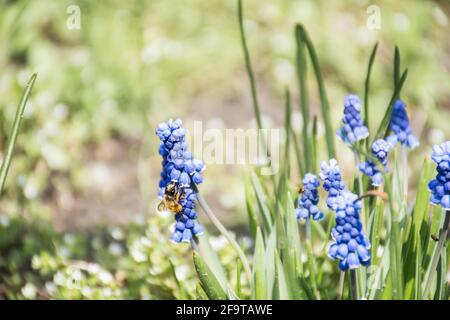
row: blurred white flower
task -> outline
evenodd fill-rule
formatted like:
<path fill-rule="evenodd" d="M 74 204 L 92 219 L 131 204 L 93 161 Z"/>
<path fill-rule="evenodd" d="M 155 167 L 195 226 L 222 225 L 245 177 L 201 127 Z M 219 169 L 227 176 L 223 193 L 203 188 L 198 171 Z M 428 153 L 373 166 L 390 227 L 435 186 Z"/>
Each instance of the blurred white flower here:
<path fill-rule="evenodd" d="M 221 250 L 222 249 L 227 245 L 227 241 L 225 237 L 221 235 L 219 236 L 210 238 L 210 242 L 211 246 L 217 250 Z"/>
<path fill-rule="evenodd" d="M 395 13 L 394 16 L 394 25 L 397 30 L 401 32 L 405 32 L 409 30 L 410 24 L 409 17 L 402 13 Z"/>
<path fill-rule="evenodd" d="M 111 242 L 108 248 L 109 252 L 115 256 L 119 256 L 124 253 L 123 252 L 122 246 L 119 243 L 115 242 Z"/>
<path fill-rule="evenodd" d="M 274 73 L 277 80 L 283 84 L 287 84 L 292 81 L 295 77 L 295 69 L 291 62 L 285 60 L 284 60 L 277 62 L 274 68 Z"/>
<path fill-rule="evenodd" d="M 443 131 L 439 129 L 435 128 L 434 128 L 429 131 L 428 138 L 431 144 L 433 145 L 442 143 L 445 139 L 445 135 Z"/>
<path fill-rule="evenodd" d="M 175 272 L 178 279 L 181 280 L 181 281 L 186 279 L 190 269 L 187 265 L 180 265 L 175 268 Z"/>
<path fill-rule="evenodd" d="M 37 197 L 39 191 L 37 185 L 33 180 L 29 179 L 26 184 L 24 190 L 24 194 L 27 199 L 32 199 Z"/>
<path fill-rule="evenodd" d="M 433 10 L 432 12 L 433 16 L 437 23 L 441 26 L 447 26 L 448 24 L 448 18 L 445 13 L 440 7 L 436 5 Z"/>
<path fill-rule="evenodd" d="M 81 292 L 84 297 L 90 298 L 92 295 L 92 289 L 89 287 L 83 287 L 81 291 Z"/>
<path fill-rule="evenodd" d="M 62 103 L 59 103 L 55 105 L 53 109 L 53 116 L 59 121 L 65 120 L 68 114 L 68 107 L 67 105 Z"/>
<path fill-rule="evenodd" d="M 130 253 L 134 260 L 139 263 L 139 262 L 143 262 L 147 260 L 147 256 L 143 250 L 142 246 L 141 246 L 139 241 L 134 241 L 131 246 L 130 251 Z"/>
<path fill-rule="evenodd" d="M 102 292 L 104 298 L 108 298 L 111 297 L 112 294 L 112 290 L 109 288 L 104 288 Z"/>
<path fill-rule="evenodd" d="M 36 288 L 33 284 L 29 283 L 27 283 L 21 290 L 21 291 L 25 298 L 32 299 L 34 299 L 36 296 L 36 292 L 37 294 Z"/>
<path fill-rule="evenodd" d="M 56 287 L 54 283 L 50 281 L 48 281 L 45 283 L 45 287 L 48 293 L 51 295 L 55 293 L 57 288 Z"/>
<path fill-rule="evenodd" d="M 64 284 L 65 280 L 65 276 L 61 270 L 58 270 L 55 274 L 53 278 L 54 283 L 57 285 L 62 286 Z"/>
<path fill-rule="evenodd" d="M 106 285 L 112 283 L 113 281 L 113 277 L 110 272 L 103 270 L 98 275 L 100 281 L 104 284 Z"/>
<path fill-rule="evenodd" d="M 0 217 L 0 224 L 1 226 L 6 227 L 10 225 L 10 219 L 7 215 L 3 214 L 1 214 Z"/>
<path fill-rule="evenodd" d="M 100 271 L 101 269 L 99 265 L 95 263 L 90 263 L 88 266 L 88 272 L 92 274 L 93 275 L 97 275 Z"/>

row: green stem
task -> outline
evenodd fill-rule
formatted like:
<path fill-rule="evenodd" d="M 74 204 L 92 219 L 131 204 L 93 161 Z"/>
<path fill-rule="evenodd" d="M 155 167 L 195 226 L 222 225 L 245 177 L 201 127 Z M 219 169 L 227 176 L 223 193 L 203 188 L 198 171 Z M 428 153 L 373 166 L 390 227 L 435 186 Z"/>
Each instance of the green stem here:
<path fill-rule="evenodd" d="M 358 179 L 359 197 L 361 197 L 364 193 L 363 187 L 362 174 L 359 170 L 359 165 L 360 161 L 359 156 L 355 151 L 354 155 L 355 165 L 357 171 Z M 362 222 L 363 226 L 366 227 L 368 222 L 368 218 L 366 214 L 365 206 L 364 205 L 364 200 L 361 209 L 361 216 L 363 221 Z"/>
<path fill-rule="evenodd" d="M 256 84 L 249 52 L 246 40 L 243 18 L 243 14 L 242 1 L 238 0 L 238 13 L 239 27 L 241 39 L 241 42 L 243 50 L 246 68 L 249 79 L 251 90 L 253 108 L 256 119 L 260 139 L 266 152 L 268 158 L 270 159 L 270 154 L 264 135 L 261 134 L 262 127 L 262 123 L 259 103 L 257 93 Z"/>
<path fill-rule="evenodd" d="M 403 179 L 403 202 L 405 213 L 406 215 L 407 211 L 407 207 L 408 191 L 408 166 L 407 153 L 406 146 L 402 145 L 402 150 L 401 148 L 402 153 Z"/>
<path fill-rule="evenodd" d="M 442 249 L 444 248 L 447 238 L 448 234 L 448 230 L 450 222 L 450 210 L 446 210 L 445 215 L 444 222 L 440 230 L 440 233 L 438 243 L 433 254 L 431 266 L 427 279 L 425 287 L 422 298 L 424 299 L 426 298 L 431 287 L 431 284 L 434 277 L 432 276 L 435 274 L 434 270 L 436 270 L 439 260 L 441 256 Z"/>
<path fill-rule="evenodd" d="M 341 271 L 340 274 L 339 278 L 338 293 L 338 300 L 342 300 L 343 296 L 344 285 L 345 279 L 345 272 Z"/>
<path fill-rule="evenodd" d="M 247 277 L 250 282 L 252 278 L 251 275 L 251 270 L 248 262 L 244 253 L 241 248 L 228 231 L 222 224 L 212 211 L 203 197 L 200 193 L 196 185 L 197 184 L 192 183 L 192 187 L 196 195 L 198 202 L 200 206 L 211 221 L 223 236 L 227 239 L 231 246 L 235 249 L 241 260 Z"/>
<path fill-rule="evenodd" d="M 351 299 L 353 300 L 357 300 L 359 299 L 358 294 L 357 283 L 357 279 L 356 270 L 353 269 L 349 271 L 350 279 L 350 287 Z"/>
<path fill-rule="evenodd" d="M 35 72 L 30 78 L 28 82 L 25 90 L 21 99 L 18 107 L 16 113 L 6 153 L 0 169 L 0 196 L 3 192 L 4 186 L 11 162 L 15 145 L 26 104 L 32 89 L 37 76 Z"/>
<path fill-rule="evenodd" d="M 307 219 L 305 226 L 306 236 L 307 241 L 309 241 L 309 243 L 312 243 L 311 225 L 311 219 Z"/>

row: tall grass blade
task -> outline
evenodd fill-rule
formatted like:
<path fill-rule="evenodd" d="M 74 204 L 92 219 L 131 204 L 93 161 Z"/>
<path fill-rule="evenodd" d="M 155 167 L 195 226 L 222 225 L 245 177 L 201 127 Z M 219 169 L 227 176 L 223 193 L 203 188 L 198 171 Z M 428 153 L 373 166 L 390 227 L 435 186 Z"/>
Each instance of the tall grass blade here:
<path fill-rule="evenodd" d="M 268 205 L 267 206 L 268 201 L 260 181 L 256 174 L 252 170 L 251 175 L 251 181 L 255 194 L 256 200 L 260 214 L 261 214 L 262 218 L 263 231 L 265 235 L 269 234 L 272 227 L 272 217 Z"/>
<path fill-rule="evenodd" d="M 375 137 L 374 137 L 372 142 L 374 141 L 378 138 L 386 138 L 388 134 L 389 130 L 390 118 L 393 105 L 400 93 L 404 83 L 407 77 L 408 71 L 409 70 L 405 70 L 402 75 L 395 89 L 383 118 L 377 130 Z"/>
<path fill-rule="evenodd" d="M 370 129 L 370 124 L 369 103 L 370 81 L 370 80 L 372 69 L 378 46 L 378 42 L 377 42 L 372 50 L 368 64 L 364 90 L 364 121 L 367 128 L 369 128 L 369 132 L 371 132 Z M 366 139 L 366 143 L 368 144 L 369 140 L 370 139 Z M 366 145 L 366 149 L 368 149 L 368 145 Z"/>
<path fill-rule="evenodd" d="M 394 88 L 398 85 L 400 78 L 400 54 L 398 46 L 396 44 L 395 48 L 394 57 L 394 74 L 393 78 L 394 84 Z"/>
<path fill-rule="evenodd" d="M 252 299 L 261 300 L 268 299 L 267 290 L 267 279 L 266 274 L 265 255 L 265 251 L 263 239 L 262 234 L 260 229 L 258 229 L 257 234 L 255 245 L 254 259 L 253 263 L 252 294 Z"/>
<path fill-rule="evenodd" d="M 327 146 L 328 154 L 329 158 L 335 158 L 336 153 L 335 150 L 335 140 L 334 142 L 335 133 L 332 127 L 330 116 L 331 116 L 329 105 L 324 84 L 322 78 L 319 63 L 315 49 L 309 36 L 304 27 L 301 24 L 299 27 L 303 36 L 303 39 L 308 50 L 309 54 L 313 67 L 318 87 L 322 113 L 322 117 L 324 121 Z"/>
<path fill-rule="evenodd" d="M 4 186 L 9 169 L 13 155 L 13 153 L 19 131 L 19 130 L 26 104 L 31 93 L 34 83 L 38 74 L 34 73 L 30 78 L 28 82 L 19 104 L 16 113 L 11 132 L 5 156 L 2 163 L 0 170 L 0 196 L 3 192 Z"/>
<path fill-rule="evenodd" d="M 178 289 L 180 294 L 180 299 L 184 300 L 186 299 L 190 299 L 193 297 L 191 297 L 186 289 L 179 280 L 177 275 L 175 267 L 171 259 L 169 259 L 169 263 L 171 271 Z"/>
<path fill-rule="evenodd" d="M 311 170 L 310 165 L 310 143 L 308 137 L 309 109 L 309 101 L 307 85 L 307 75 L 306 71 L 307 65 L 305 53 L 305 49 L 304 38 L 300 25 L 296 25 L 295 31 L 296 47 L 296 66 L 298 82 L 299 86 L 300 102 L 300 107 L 302 115 L 302 119 L 303 123 L 302 130 L 303 150 L 305 169 L 307 173 Z"/>
<path fill-rule="evenodd" d="M 280 300 L 285 300 L 289 299 L 289 293 L 287 287 L 287 283 L 286 278 L 284 274 L 282 263 L 280 259 L 279 255 L 277 251 L 275 251 L 274 258 L 275 271 L 274 280 L 273 294 L 272 295 L 273 299 Z"/>
<path fill-rule="evenodd" d="M 269 151 L 267 147 L 267 143 L 265 140 L 264 135 L 261 134 L 262 124 L 260 107 L 258 99 L 257 92 L 256 83 L 252 65 L 246 38 L 244 26 L 243 15 L 242 0 L 238 0 L 238 13 L 239 27 L 241 42 L 243 50 L 246 69 L 249 79 L 251 91 L 252 99 L 253 110 L 255 115 L 259 134 L 258 136 L 261 140 L 261 142 L 266 153 L 270 160 Z"/>
<path fill-rule="evenodd" d="M 260 227 L 260 226 L 257 215 L 254 208 L 255 198 L 251 190 L 251 184 L 250 180 L 246 174 L 245 185 L 244 183 L 245 192 L 246 206 L 249 223 L 250 232 L 253 238 L 256 238 L 256 232 L 258 227 Z"/>

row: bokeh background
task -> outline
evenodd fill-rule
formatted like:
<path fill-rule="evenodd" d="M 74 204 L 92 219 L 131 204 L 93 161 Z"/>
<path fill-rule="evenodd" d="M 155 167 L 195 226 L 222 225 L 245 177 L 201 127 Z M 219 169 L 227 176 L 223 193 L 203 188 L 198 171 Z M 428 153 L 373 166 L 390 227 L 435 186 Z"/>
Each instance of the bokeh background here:
<path fill-rule="evenodd" d="M 0 0 L 0 149 L 4 151 L 17 104 L 27 80 L 34 71 L 39 74 L 26 110 L 5 191 L 0 200 L 0 298 L 166 298 L 181 297 L 171 276 L 173 269 L 166 259 L 170 255 L 175 262 L 175 273 L 187 281 L 193 277 L 187 247 L 168 244 L 170 218 L 156 213 L 160 159 L 157 152 L 159 142 L 153 131 L 158 122 L 179 116 L 189 128 L 195 120 L 202 120 L 205 128 L 250 128 L 255 126 L 250 93 L 239 35 L 236 2 L 215 0 L 93 1 L 22 1 Z M 302 123 L 298 105 L 294 31 L 295 22 L 303 23 L 311 36 L 317 50 L 330 103 L 334 128 L 338 128 L 344 95 L 350 92 L 362 95 L 369 56 L 374 44 L 380 42 L 373 70 L 370 102 L 373 128 L 381 118 L 393 91 L 392 70 L 394 46 L 400 47 L 402 68 L 408 68 L 409 74 L 401 95 L 407 103 L 414 132 L 420 137 L 421 147 L 411 153 L 410 164 L 412 172 L 419 172 L 423 158 L 433 145 L 450 138 L 450 3 L 446 1 L 269 1 L 245 0 L 244 5 L 246 31 L 256 75 L 265 126 L 277 128 L 283 124 L 283 90 L 287 85 L 292 91 L 294 104 L 293 127 L 300 132 Z M 209 165 L 201 189 L 210 204 L 227 226 L 243 236 L 247 233 L 242 166 Z M 378 5 L 381 15 L 381 29 L 371 30 L 366 25 L 369 5 Z M 69 5 L 80 7 L 81 28 L 72 30 L 67 27 Z M 339 158 L 345 171 L 352 171 L 352 156 L 338 141 Z M 320 114 L 317 92 L 313 77 L 309 77 L 312 113 Z M 223 238 L 212 238 L 217 248 L 224 248 L 223 258 L 232 260 L 233 253 L 225 251 Z M 324 138 L 319 146 L 324 158 Z M 294 174 L 291 178 L 295 184 L 301 179 Z M 323 138 L 323 127 L 319 126 L 319 139 Z M 413 186 L 418 174 L 410 177 Z"/>

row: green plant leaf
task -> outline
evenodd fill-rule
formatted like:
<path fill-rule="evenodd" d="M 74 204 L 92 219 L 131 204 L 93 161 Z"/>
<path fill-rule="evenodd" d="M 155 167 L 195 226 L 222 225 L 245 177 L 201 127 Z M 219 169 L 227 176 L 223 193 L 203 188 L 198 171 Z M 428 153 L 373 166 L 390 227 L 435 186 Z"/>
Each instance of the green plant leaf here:
<path fill-rule="evenodd" d="M 377 130 L 377 132 L 372 142 L 376 140 L 378 138 L 386 138 L 388 134 L 389 131 L 390 117 L 394 102 L 395 102 L 400 93 L 404 83 L 407 77 L 408 71 L 409 70 L 405 70 L 402 75 L 395 89 L 383 118 Z"/>
<path fill-rule="evenodd" d="M 32 90 L 34 83 L 38 74 L 34 73 L 30 78 L 27 84 L 17 109 L 13 124 L 10 135 L 8 144 L 2 164 L 0 170 L 0 196 L 3 192 L 4 186 L 9 169 L 13 155 L 14 149 L 19 131 L 24 112 L 27 102 Z"/>
<path fill-rule="evenodd" d="M 194 252 L 193 255 L 193 259 L 196 271 L 200 281 L 202 287 L 209 299 L 216 300 L 223 300 L 227 299 L 227 295 L 225 290 L 222 287 L 216 277 L 198 253 Z"/>
<path fill-rule="evenodd" d="M 315 256 L 314 258 L 312 247 L 309 241 L 307 241 L 305 246 L 306 246 L 307 253 L 308 259 L 307 265 L 309 270 L 309 281 L 311 284 L 312 289 L 314 293 L 315 298 L 319 300 L 321 299 L 320 292 L 319 292 L 317 283 L 316 276 L 318 272 L 317 266 L 315 262 Z"/>
<path fill-rule="evenodd" d="M 227 286 L 227 280 L 226 273 L 221 263 L 216 251 L 211 247 L 209 234 L 206 231 L 202 236 L 201 240 L 199 241 L 198 248 L 201 255 L 207 265 L 212 269 L 223 290 L 225 291 Z"/>
<path fill-rule="evenodd" d="M 270 211 L 267 205 L 269 203 L 263 190 L 263 188 L 259 179 L 253 171 L 251 173 L 251 183 L 252 183 L 256 198 L 256 201 L 258 205 L 259 211 L 262 217 L 264 234 L 268 235 L 270 233 L 272 225 L 272 219 Z"/>
<path fill-rule="evenodd" d="M 300 259 L 300 240 L 298 228 L 298 223 L 295 217 L 294 212 L 295 208 L 290 193 L 288 193 L 286 204 L 285 225 L 286 223 L 286 240 L 288 244 L 282 257 L 285 278 L 288 283 L 287 285 L 291 298 L 296 299 L 302 298 L 301 291 L 297 279 L 302 270 L 302 267 Z"/>
<path fill-rule="evenodd" d="M 208 300 L 208 297 L 203 289 L 199 283 L 196 286 L 196 300 Z"/>
<path fill-rule="evenodd" d="M 367 72 L 365 80 L 364 99 L 364 121 L 366 126 L 369 130 L 370 133 L 370 124 L 369 103 L 370 81 L 370 80 L 372 68 L 376 54 L 378 46 L 378 42 L 377 42 L 372 50 L 369 61 L 367 69 Z M 366 139 L 366 143 L 368 144 L 369 139 Z M 366 149 L 368 150 L 368 145 L 366 145 Z"/>
<path fill-rule="evenodd" d="M 277 242 L 276 235 L 276 230 L 277 229 L 273 228 L 270 234 L 267 238 L 266 240 L 265 257 L 265 261 L 267 280 L 267 292 L 272 292 L 275 280 L 275 267 L 273 262 L 275 258 L 274 257 L 276 249 Z"/>
<path fill-rule="evenodd" d="M 287 287 L 286 279 L 283 271 L 283 267 L 278 253 L 275 249 L 274 256 L 274 264 L 275 268 L 274 273 L 274 280 L 273 295 L 273 299 L 280 300 L 285 300 L 289 299 L 289 295 Z"/>
<path fill-rule="evenodd" d="M 398 85 L 400 78 L 400 54 L 398 46 L 396 44 L 395 48 L 394 57 L 394 74 L 393 78 L 394 82 L 394 88 Z"/>
<path fill-rule="evenodd" d="M 171 259 L 169 259 L 169 263 L 172 274 L 175 280 L 175 282 L 180 293 L 180 299 L 184 300 L 189 299 L 191 299 L 191 297 L 185 288 L 181 283 L 178 278 L 176 274 L 176 270 Z"/>
<path fill-rule="evenodd" d="M 334 142 L 335 133 L 332 127 L 330 116 L 331 116 L 329 105 L 324 84 L 322 78 L 318 58 L 312 42 L 305 28 L 301 25 L 299 25 L 300 30 L 302 34 L 305 45 L 308 50 L 309 54 L 313 67 L 318 87 L 320 100 L 321 104 L 322 116 L 325 126 L 325 130 L 327 146 L 328 154 L 329 158 L 335 158 L 335 140 Z"/>
<path fill-rule="evenodd" d="M 246 174 L 246 177 L 244 185 L 245 190 L 246 206 L 249 223 L 249 226 L 251 234 L 253 238 L 256 238 L 256 234 L 257 228 L 261 226 L 260 225 L 254 208 L 255 198 L 252 193 L 251 190 L 251 184 L 250 180 Z"/>
<path fill-rule="evenodd" d="M 267 281 L 265 259 L 265 251 L 263 239 L 262 234 L 260 229 L 258 228 L 256 237 L 254 257 L 253 266 L 252 293 L 252 299 L 261 300 L 268 299 L 267 290 Z"/>
<path fill-rule="evenodd" d="M 300 97 L 300 108 L 302 115 L 302 120 L 303 124 L 302 129 L 303 150 L 305 169 L 308 173 L 311 169 L 310 164 L 311 159 L 310 156 L 310 145 L 308 137 L 309 109 L 309 101 L 307 85 L 307 74 L 306 70 L 307 64 L 305 53 L 305 49 L 304 38 L 301 27 L 300 25 L 296 25 L 295 31 L 296 47 L 296 66 Z"/>
<path fill-rule="evenodd" d="M 261 112 L 260 109 L 257 92 L 255 77 L 254 76 L 252 64 L 247 43 L 245 31 L 243 18 L 243 14 L 242 1 L 238 0 L 238 14 L 239 28 L 242 48 L 243 50 L 246 69 L 249 79 L 251 91 L 252 99 L 253 110 L 255 115 L 257 126 L 259 130 L 258 132 L 260 133 L 262 128 Z M 269 159 L 270 155 L 264 135 L 259 134 L 258 136 Z"/>

